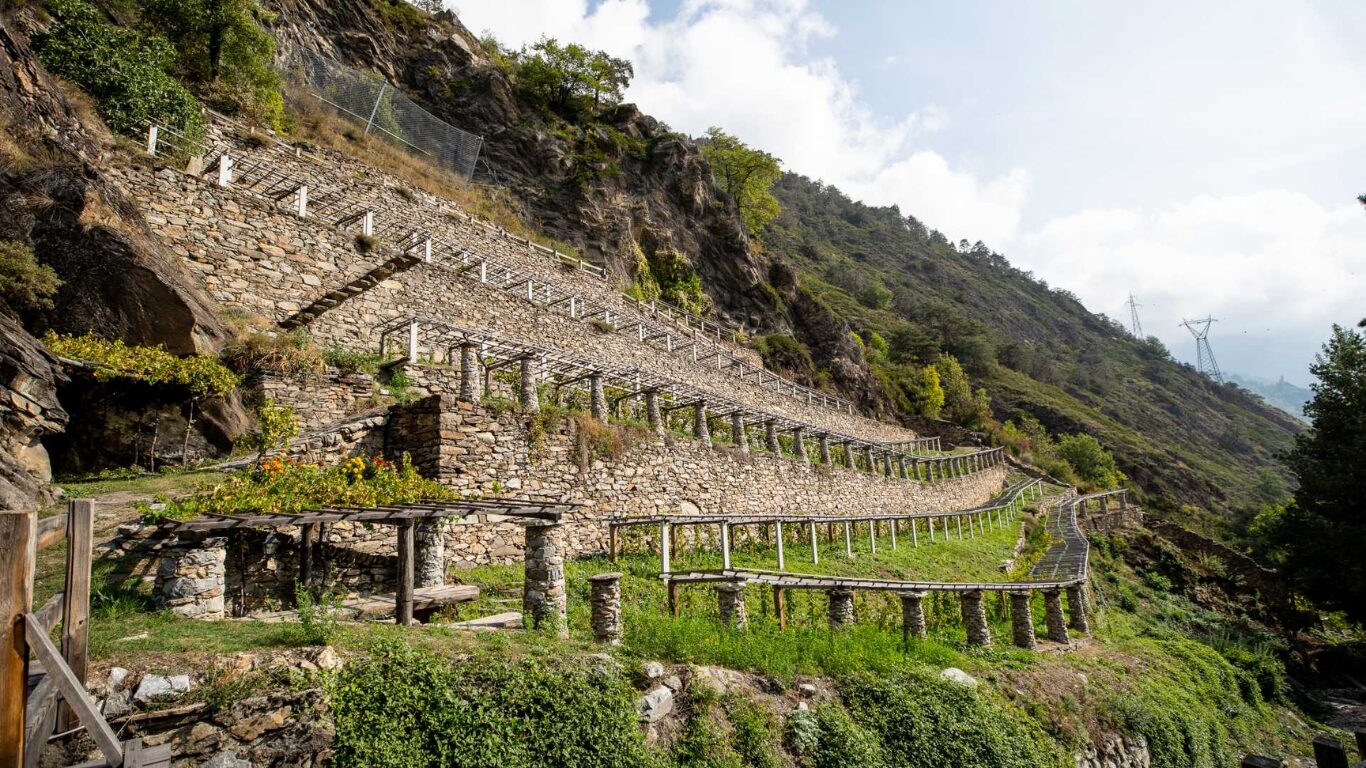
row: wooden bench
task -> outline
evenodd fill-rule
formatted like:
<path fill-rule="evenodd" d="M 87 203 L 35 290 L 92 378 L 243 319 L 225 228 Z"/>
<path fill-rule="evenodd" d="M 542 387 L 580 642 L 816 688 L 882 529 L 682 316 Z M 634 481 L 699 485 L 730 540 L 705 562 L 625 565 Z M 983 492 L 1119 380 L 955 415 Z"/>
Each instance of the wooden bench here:
<path fill-rule="evenodd" d="M 480 595 L 480 587 L 473 585 L 454 584 L 429 587 L 416 588 L 413 592 L 413 614 L 415 620 L 426 623 L 437 610 L 444 606 L 477 600 Z M 391 594 L 383 594 L 361 599 L 354 607 L 357 616 L 362 619 L 379 618 L 393 615 L 395 610 L 395 596 Z M 348 609 L 353 607 L 349 602 L 343 606 Z"/>

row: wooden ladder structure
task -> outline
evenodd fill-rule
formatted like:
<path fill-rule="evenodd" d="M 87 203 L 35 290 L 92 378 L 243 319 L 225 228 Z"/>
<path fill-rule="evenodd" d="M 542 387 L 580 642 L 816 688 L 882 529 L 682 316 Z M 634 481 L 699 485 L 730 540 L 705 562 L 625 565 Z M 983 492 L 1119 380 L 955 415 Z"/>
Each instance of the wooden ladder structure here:
<path fill-rule="evenodd" d="M 54 730 L 64 732 L 80 727 L 88 731 L 104 758 L 72 768 L 150 768 L 171 765 L 170 745 L 144 748 L 140 739 L 121 741 L 103 717 L 85 688 L 87 664 L 94 507 L 92 500 L 71 501 L 65 513 L 41 519 L 33 511 L 0 511 L 0 624 L 0 768 L 34 768 Z M 68 544 L 64 589 L 35 611 L 32 604 L 36 553 L 63 540 Z M 60 621 L 60 648 L 49 636 Z"/>

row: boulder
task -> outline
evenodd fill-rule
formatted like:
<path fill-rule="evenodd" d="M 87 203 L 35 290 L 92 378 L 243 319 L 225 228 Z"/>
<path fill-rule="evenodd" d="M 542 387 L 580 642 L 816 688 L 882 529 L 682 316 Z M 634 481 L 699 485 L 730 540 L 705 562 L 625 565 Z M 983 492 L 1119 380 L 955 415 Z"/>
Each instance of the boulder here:
<path fill-rule="evenodd" d="M 669 714 L 673 708 L 674 699 L 673 692 L 665 686 L 660 685 L 640 697 L 636 702 L 636 709 L 642 719 L 649 723 L 657 723 Z"/>
<path fill-rule="evenodd" d="M 978 680 L 960 669 L 951 667 L 945 669 L 940 672 L 939 676 L 943 679 L 972 688 L 977 688 L 979 684 Z"/>

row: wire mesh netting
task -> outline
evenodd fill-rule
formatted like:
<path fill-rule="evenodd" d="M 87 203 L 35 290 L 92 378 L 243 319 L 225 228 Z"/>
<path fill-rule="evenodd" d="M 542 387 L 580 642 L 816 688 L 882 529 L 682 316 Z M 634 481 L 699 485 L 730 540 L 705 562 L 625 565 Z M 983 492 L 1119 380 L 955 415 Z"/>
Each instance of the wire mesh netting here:
<path fill-rule="evenodd" d="M 292 70 L 300 82 L 314 97 L 364 126 L 365 135 L 378 134 L 400 145 L 408 151 L 456 172 L 468 179 L 473 176 L 483 141 L 481 137 L 455 127 L 426 111 L 374 72 L 353 68 L 314 52 L 303 49 L 293 63 Z"/>

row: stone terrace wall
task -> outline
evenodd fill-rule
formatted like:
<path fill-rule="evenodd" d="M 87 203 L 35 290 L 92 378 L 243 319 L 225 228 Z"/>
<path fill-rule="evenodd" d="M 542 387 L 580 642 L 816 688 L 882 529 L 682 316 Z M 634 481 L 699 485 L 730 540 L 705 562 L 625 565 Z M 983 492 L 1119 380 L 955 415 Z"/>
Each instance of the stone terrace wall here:
<path fill-rule="evenodd" d="M 528 430 L 531 420 L 519 413 L 501 412 L 446 396 L 436 396 L 394 409 L 389 432 L 389 451 L 408 450 L 419 467 L 455 488 L 489 494 L 525 494 L 583 503 L 565 527 L 570 556 L 604 551 L 607 533 L 601 522 L 610 516 L 684 511 L 705 513 L 750 514 L 783 512 L 825 514 L 946 511 L 982 504 L 1002 488 L 1007 472 L 1002 465 L 951 481 L 924 483 L 817 465 L 764 453 L 740 454 L 731 448 L 633 430 L 620 455 L 589 457 L 586 470 L 581 465 L 575 423 L 542 424 L 534 446 Z M 517 561 L 522 537 L 516 526 L 451 526 L 446 555 L 455 562 L 472 564 Z M 496 538 L 506 546 L 507 556 L 498 556 L 491 545 Z"/>
<path fill-rule="evenodd" d="M 307 431 L 337 422 L 373 406 L 378 387 L 375 377 L 364 373 L 344 373 L 332 369 L 316 375 L 289 376 L 270 374 L 257 377 L 247 384 L 263 397 L 273 399 L 276 405 L 293 408 L 302 431 Z"/>

